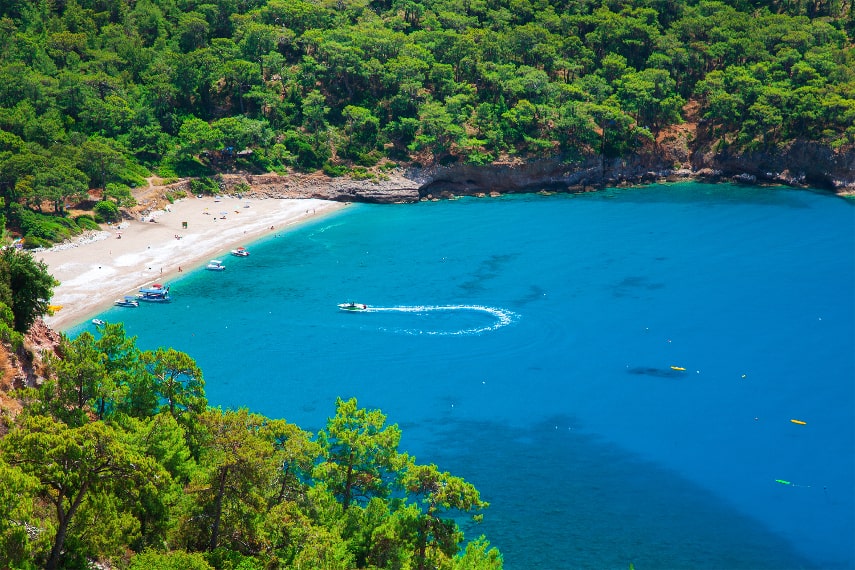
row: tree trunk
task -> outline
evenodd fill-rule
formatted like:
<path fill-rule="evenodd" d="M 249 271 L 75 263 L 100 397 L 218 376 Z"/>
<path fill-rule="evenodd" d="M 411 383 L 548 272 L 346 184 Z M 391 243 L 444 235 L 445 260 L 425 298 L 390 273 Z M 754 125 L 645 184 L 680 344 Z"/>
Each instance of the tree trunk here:
<path fill-rule="evenodd" d="M 67 512 L 63 513 L 62 504 L 63 496 L 58 496 L 56 504 L 57 516 L 59 524 L 50 555 L 44 570 L 55 570 L 58 566 L 61 554 L 71 518 L 75 513 L 88 489 L 89 483 L 85 481 L 78 494 L 72 503 Z"/>
<path fill-rule="evenodd" d="M 427 531 L 425 521 L 420 521 L 419 526 L 418 545 L 417 558 L 418 570 L 426 570 L 426 561 Z"/>
<path fill-rule="evenodd" d="M 215 501 L 214 516 L 214 520 L 212 526 L 211 537 L 209 546 L 209 550 L 211 551 L 215 550 L 217 546 L 220 523 L 222 511 L 222 503 L 225 490 L 226 482 L 228 471 L 228 467 L 224 467 L 219 478 L 218 485 L 217 496 Z"/>
<path fill-rule="evenodd" d="M 343 492 L 343 510 L 348 510 L 351 499 L 351 496 L 353 480 L 353 468 L 354 454 L 355 453 L 351 452 L 350 457 L 346 478 L 345 485 Z"/>

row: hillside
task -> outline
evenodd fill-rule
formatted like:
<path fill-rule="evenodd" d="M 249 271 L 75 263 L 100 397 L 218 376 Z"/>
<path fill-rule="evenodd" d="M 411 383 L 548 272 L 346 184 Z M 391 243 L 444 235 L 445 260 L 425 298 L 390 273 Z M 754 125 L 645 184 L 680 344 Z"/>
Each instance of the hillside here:
<path fill-rule="evenodd" d="M 43 321 L 38 320 L 26 335 L 22 349 L 17 351 L 7 344 L 0 342 L 0 415 L 9 415 L 13 417 L 21 410 L 21 402 L 10 394 L 12 390 L 27 387 L 33 387 L 39 384 L 46 374 L 42 357 L 44 353 L 53 353 L 59 344 L 59 334 L 46 326 Z M 4 430 L 6 426 L 0 421 L 0 430 Z"/>
<path fill-rule="evenodd" d="M 0 189 L 7 219 L 33 238 L 52 239 L 28 220 L 27 210 L 63 213 L 64 206 L 86 199 L 90 191 L 120 204 L 153 175 L 168 182 L 194 176 L 209 191 L 218 187 L 212 176 L 318 173 L 355 182 L 357 188 L 388 187 L 394 173 L 417 183 L 420 196 L 451 167 L 474 173 L 477 168 L 559 161 L 591 172 L 574 178 L 593 185 L 682 169 L 820 185 L 845 187 L 855 133 L 855 65 L 851 3 L 786 3 L 755 1 L 611 2 L 425 0 L 421 2 L 261 0 L 243 2 L 92 0 L 31 3 L 17 0 L 0 5 Z M 769 164 L 755 174 L 757 161 Z"/>

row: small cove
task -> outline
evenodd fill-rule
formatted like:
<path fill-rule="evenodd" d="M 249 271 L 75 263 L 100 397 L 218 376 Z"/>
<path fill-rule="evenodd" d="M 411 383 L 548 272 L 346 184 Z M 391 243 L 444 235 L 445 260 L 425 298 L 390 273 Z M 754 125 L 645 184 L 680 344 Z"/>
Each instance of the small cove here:
<path fill-rule="evenodd" d="M 690 183 L 604 191 L 590 195 L 512 196 L 395 206 L 360 205 L 250 246 L 250 258 L 228 259 L 225 273 L 193 272 L 172 284 L 173 304 L 109 310 L 99 318 L 123 322 L 142 348 L 172 346 L 193 356 L 204 371 L 211 405 L 245 407 L 317 430 L 333 412 L 335 396 L 357 397 L 361 406 L 381 408 L 404 432 L 402 448 L 472 482 L 492 504 L 481 526 L 466 529 L 472 539 L 482 532 L 505 553 L 506 568 L 751 568 L 853 568 L 853 553 L 855 321 L 855 215 L 853 204 L 826 194 L 793 190 Z M 422 308 L 346 315 L 335 306 L 348 299 L 383 308 Z M 85 322 L 68 333 L 92 328 Z"/>

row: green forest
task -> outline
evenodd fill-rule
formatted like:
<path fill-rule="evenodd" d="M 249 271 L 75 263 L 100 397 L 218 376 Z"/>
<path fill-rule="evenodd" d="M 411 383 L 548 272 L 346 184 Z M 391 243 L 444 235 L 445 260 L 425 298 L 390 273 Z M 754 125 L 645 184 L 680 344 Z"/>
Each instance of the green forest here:
<path fill-rule="evenodd" d="M 0 417 L 0 565 L 5 569 L 84 569 L 96 562 L 118 569 L 228 570 L 389 568 L 394 569 L 496 570 L 502 568 L 502 555 L 483 537 L 465 537 L 460 527 L 476 528 L 487 505 L 473 485 L 431 464 L 423 464 L 398 448 L 402 431 L 379 411 L 360 408 L 355 399 L 332 401 L 327 426 L 314 435 L 285 420 L 268 418 L 245 409 L 225 410 L 207 405 L 203 373 L 189 355 L 170 348 L 142 351 L 120 323 L 99 325 L 97 335 L 86 332 L 71 340 L 63 335 L 55 353 L 45 355 L 45 377 L 38 387 L 16 391 L 24 409 L 14 417 L 5 411 Z M 0 251 L 0 356 L 22 349 L 23 336 L 45 309 L 55 283 L 43 263 L 12 247 Z"/>
<path fill-rule="evenodd" d="M 7 0 L 0 5 L 0 196 L 7 223 L 36 247 L 115 216 L 115 208 L 131 202 L 129 189 L 144 183 L 145 177 L 210 177 L 224 171 L 281 172 L 296 169 L 369 179 L 396 165 L 483 164 L 506 158 L 624 156 L 652 143 L 662 131 L 685 120 L 689 107 L 695 120 L 704 121 L 719 148 L 772 149 L 800 138 L 839 148 L 855 144 L 855 17 L 849 0 L 355 0 Z M 66 221 L 63 226 L 44 219 L 45 213 L 62 217 L 66 206 L 94 196 L 105 204 L 88 219 Z"/>

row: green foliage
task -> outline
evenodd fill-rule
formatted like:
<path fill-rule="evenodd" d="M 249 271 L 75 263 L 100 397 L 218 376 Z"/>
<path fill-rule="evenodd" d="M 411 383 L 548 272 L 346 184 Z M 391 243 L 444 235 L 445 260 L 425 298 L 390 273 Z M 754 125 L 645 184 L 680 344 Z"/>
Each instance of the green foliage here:
<path fill-rule="evenodd" d="M 658 131 L 681 121 L 685 101 L 695 100 L 716 136 L 743 147 L 782 145 L 801 137 L 840 148 L 853 143 L 852 11 L 846 2 L 722 2 L 715 0 L 660 4 L 530 2 L 511 0 L 460 5 L 444 0 L 360 3 L 264 2 L 139 2 L 116 0 L 104 11 L 88 2 L 28 5 L 17 0 L 4 4 L 0 74 L 0 196 L 35 209 L 51 202 L 57 212 L 92 188 L 142 184 L 150 167 L 167 176 L 208 176 L 238 167 L 256 170 L 321 169 L 326 163 L 372 167 L 384 155 L 398 161 L 483 164 L 503 155 L 617 156 L 632 152 Z M 596 105 L 612 109 L 619 127 L 603 136 Z"/>
<path fill-rule="evenodd" d="M 108 497 L 133 497 L 138 490 L 154 484 L 155 478 L 165 474 L 156 462 L 134 450 L 125 433 L 101 422 L 86 423 L 78 427 L 70 427 L 48 416 L 28 416 L 21 425 L 12 430 L 0 443 L 0 448 L 9 464 L 19 466 L 22 471 L 38 481 L 36 495 L 52 507 L 55 515 L 56 533 L 45 566 L 49 570 L 59 567 L 62 557 L 91 556 L 103 550 L 104 543 L 97 545 L 97 540 L 113 536 L 119 538 L 126 532 L 126 518 L 123 511 L 114 508 L 117 504 L 114 499 L 104 500 Z M 85 534 L 85 525 L 78 527 L 70 525 L 77 515 L 86 517 L 97 504 L 101 524 L 111 524 L 110 532 Z"/>
<path fill-rule="evenodd" d="M 503 562 L 501 554 L 496 548 L 491 548 L 489 543 L 483 535 L 476 540 L 467 544 L 463 554 L 455 558 L 453 567 L 453 570 L 500 570 L 503 566 Z"/>
<path fill-rule="evenodd" d="M 73 219 L 55 215 L 48 215 L 31 211 L 18 204 L 13 204 L 10 208 L 10 222 L 20 228 L 25 240 L 25 247 L 36 247 L 36 243 L 48 247 L 54 243 L 68 239 L 80 234 L 83 229 Z"/>
<path fill-rule="evenodd" d="M 37 317 L 47 314 L 49 302 L 52 296 L 53 288 L 59 284 L 49 273 L 45 263 L 34 259 L 30 254 L 10 247 L 0 249 L 0 303 L 11 309 L 13 316 L 13 329 L 20 333 L 26 333 Z M 9 315 L 3 315 L 5 320 Z"/>
<path fill-rule="evenodd" d="M 347 166 L 341 165 L 334 165 L 328 161 L 323 164 L 322 171 L 327 175 L 331 177 L 338 177 L 346 175 L 350 170 Z"/>
<path fill-rule="evenodd" d="M 97 220 L 102 223 L 107 222 L 113 222 L 118 221 L 121 217 L 118 207 L 116 203 L 108 200 L 104 200 L 97 203 L 93 209 Z"/>
<path fill-rule="evenodd" d="M 28 250 L 33 249 L 44 248 L 48 248 L 55 244 L 54 242 L 41 238 L 33 236 L 28 236 L 24 242 L 24 248 Z"/>
<path fill-rule="evenodd" d="M 476 512 L 487 506 L 472 485 L 431 465 L 420 465 L 398 449 L 401 431 L 378 410 L 359 409 L 355 400 L 337 400 L 336 413 L 317 437 L 283 420 L 272 419 L 244 410 L 206 409 L 201 373 L 189 356 L 170 349 L 140 351 L 120 323 L 99 326 L 100 337 L 85 332 L 72 340 L 63 337 L 58 357 L 47 357 L 47 378 L 39 389 L 27 391 L 28 406 L 0 442 L 0 554 L 23 567 L 77 567 L 92 559 L 120 561 L 133 549 L 129 568 L 153 567 L 228 568 L 501 568 L 501 555 L 482 538 L 466 546 L 456 521 L 461 513 Z M 21 531 L 21 521 L 43 530 L 35 539 Z M 179 550 L 162 551 L 166 544 Z"/>
<path fill-rule="evenodd" d="M 329 421 L 326 429 L 319 432 L 319 441 L 326 452 L 324 461 L 316 468 L 316 476 L 326 481 L 329 490 L 339 498 L 345 511 L 355 502 L 364 502 L 373 497 L 386 497 L 392 492 L 391 475 L 402 467 L 407 458 L 398 455 L 397 448 L 400 437 L 400 431 L 397 425 L 385 426 L 385 416 L 378 410 L 370 411 L 358 408 L 356 399 L 344 401 L 339 398 L 336 403 L 336 416 Z"/>
<path fill-rule="evenodd" d="M 100 229 L 100 227 L 93 217 L 85 214 L 83 214 L 74 218 L 74 221 L 81 230 L 94 230 L 96 231 Z"/>
<path fill-rule="evenodd" d="M 131 193 L 130 189 L 126 184 L 116 183 L 107 183 L 104 189 L 103 194 L 105 200 L 109 199 L 114 200 L 118 207 L 131 207 L 137 204 Z"/>
<path fill-rule="evenodd" d="M 182 551 L 173 551 L 164 553 L 148 550 L 134 556 L 131 560 L 128 570 L 150 570 L 154 568 L 161 570 L 213 570 L 213 567 L 209 564 L 201 553 L 189 553 Z"/>
<path fill-rule="evenodd" d="M 203 178 L 198 178 L 190 180 L 190 189 L 192 194 L 216 194 L 219 190 L 219 184 L 212 178 L 205 177 Z"/>
<path fill-rule="evenodd" d="M 0 340 L 10 345 L 16 350 L 22 346 L 23 340 L 23 335 L 14 329 L 14 314 L 11 308 L 0 300 Z"/>
<path fill-rule="evenodd" d="M 32 556 L 30 540 L 26 529 L 22 522 L 29 519 L 33 513 L 35 492 L 38 487 L 38 480 L 27 474 L 18 467 L 11 466 L 0 459 L 0 512 L 0 557 L 8 567 L 16 568 L 21 567 Z"/>

